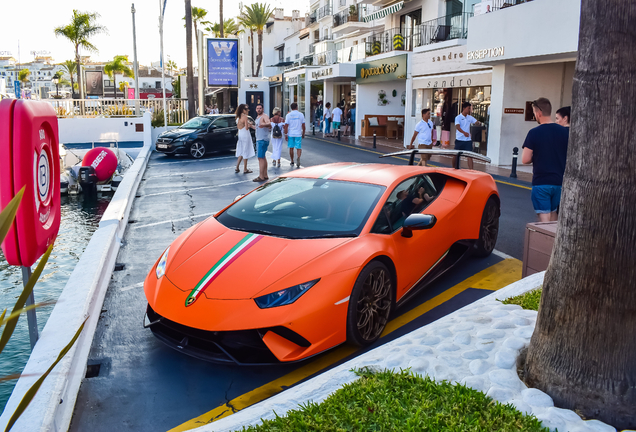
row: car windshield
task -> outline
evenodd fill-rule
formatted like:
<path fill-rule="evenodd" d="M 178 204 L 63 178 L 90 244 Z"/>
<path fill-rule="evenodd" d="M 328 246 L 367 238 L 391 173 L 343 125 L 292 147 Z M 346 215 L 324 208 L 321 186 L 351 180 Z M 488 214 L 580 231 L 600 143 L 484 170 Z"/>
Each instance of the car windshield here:
<path fill-rule="evenodd" d="M 385 189 L 383 186 L 369 184 L 321 179 L 291 178 L 280 178 L 262 186 L 231 206 L 216 219 L 227 228 L 291 238 L 352 237 L 359 235 L 375 205 Z"/>
<path fill-rule="evenodd" d="M 196 117 L 188 121 L 179 128 L 183 129 L 198 129 L 206 127 L 211 123 L 211 119 L 204 117 Z"/>

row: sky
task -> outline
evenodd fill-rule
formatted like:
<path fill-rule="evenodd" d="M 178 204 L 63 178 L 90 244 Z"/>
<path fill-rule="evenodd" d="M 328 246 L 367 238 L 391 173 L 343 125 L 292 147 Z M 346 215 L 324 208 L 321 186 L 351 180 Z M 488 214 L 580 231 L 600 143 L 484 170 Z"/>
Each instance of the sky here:
<path fill-rule="evenodd" d="M 92 60 L 109 61 L 116 55 L 127 55 L 133 61 L 133 48 L 131 0 L 110 0 L 106 1 L 84 0 L 61 0 L 54 2 L 47 0 L 27 0 L 26 4 L 18 0 L 2 0 L 3 19 L 0 28 L 0 55 L 5 55 L 8 50 L 18 61 L 18 44 L 21 63 L 34 60 L 31 51 L 48 51 L 57 64 L 74 57 L 74 47 L 67 39 L 54 36 L 54 28 L 70 23 L 73 9 L 89 12 L 97 12 L 101 17 L 96 21 L 108 29 L 108 33 L 94 37 L 92 41 L 100 52 L 96 53 L 82 52 L 82 55 L 90 54 Z M 159 13 L 159 0 L 134 0 L 136 12 L 137 51 L 139 63 L 148 66 L 151 62 L 160 60 Z M 167 0 L 164 23 L 164 56 L 176 62 L 178 67 L 185 67 L 186 63 L 184 16 L 185 8 L 183 0 Z M 309 8 L 309 0 L 259 0 L 269 4 L 273 7 L 284 7 L 286 17 L 290 16 L 292 9 L 299 9 L 302 17 Z M 193 0 L 191 5 L 208 10 L 207 21 L 219 22 L 219 0 Z M 236 17 L 239 12 L 239 0 L 224 0 L 224 18 Z M 255 3 L 255 0 L 242 0 L 245 5 Z"/>

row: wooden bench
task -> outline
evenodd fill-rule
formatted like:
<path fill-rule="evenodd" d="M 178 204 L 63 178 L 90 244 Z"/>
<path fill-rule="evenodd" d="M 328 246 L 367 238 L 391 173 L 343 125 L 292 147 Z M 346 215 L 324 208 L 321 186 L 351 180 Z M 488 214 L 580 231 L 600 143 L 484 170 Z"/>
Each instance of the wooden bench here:
<path fill-rule="evenodd" d="M 388 118 L 394 119 L 399 122 L 401 118 L 401 125 L 398 123 L 398 127 L 397 136 L 391 138 L 399 138 L 403 136 L 404 115 L 365 115 L 365 118 L 361 122 L 361 137 L 372 137 L 375 130 L 377 137 L 387 137 L 387 125 L 389 121 Z M 378 124 L 377 126 L 370 126 L 370 118 L 377 118 Z"/>

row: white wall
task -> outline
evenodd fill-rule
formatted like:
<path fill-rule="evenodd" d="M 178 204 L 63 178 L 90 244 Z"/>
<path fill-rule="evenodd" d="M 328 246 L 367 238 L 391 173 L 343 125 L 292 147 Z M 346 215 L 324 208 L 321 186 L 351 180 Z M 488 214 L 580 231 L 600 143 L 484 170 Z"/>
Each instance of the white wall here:
<path fill-rule="evenodd" d="M 146 118 L 141 117 L 137 118 L 64 118 L 58 119 L 59 131 L 59 142 L 64 144 L 83 143 L 90 143 L 96 141 L 103 141 L 116 140 L 119 142 L 143 142 L 145 137 L 144 132 L 136 132 L 136 128 L 135 124 L 144 124 L 144 130 L 150 131 L 150 116 L 148 116 L 146 125 Z"/>
<path fill-rule="evenodd" d="M 356 106 L 356 128 L 355 126 L 356 135 L 359 136 L 361 129 L 361 122 L 365 117 L 365 115 L 405 115 L 406 111 L 406 107 L 401 105 L 401 98 L 402 92 L 406 91 L 406 80 L 392 81 L 364 84 L 358 84 L 356 92 L 357 97 Z M 378 106 L 378 91 L 384 90 L 389 104 L 382 106 Z M 394 89 L 397 93 L 396 97 L 391 96 Z"/>
<path fill-rule="evenodd" d="M 529 130 L 537 126 L 537 122 L 525 121 L 525 115 L 517 114 L 504 114 L 504 108 L 526 108 L 526 102 L 535 100 L 540 97 L 547 97 L 552 102 L 552 119 L 554 120 L 556 110 L 563 106 L 571 105 L 572 98 L 572 83 L 574 71 L 574 62 L 526 66 L 498 65 L 493 67 L 492 84 L 492 97 L 487 155 L 492 159 L 493 164 L 502 165 L 510 165 L 512 158 L 512 149 L 517 146 L 520 150 Z"/>
<path fill-rule="evenodd" d="M 504 55 L 490 59 L 468 60 L 468 63 L 483 64 L 495 64 L 507 60 L 515 59 L 519 61 L 542 61 L 557 57 L 562 59 L 575 57 L 578 49 L 578 41 L 581 1 L 577 0 L 536 0 L 475 17 L 469 19 L 467 50 L 472 51 L 500 47 L 504 46 Z"/>

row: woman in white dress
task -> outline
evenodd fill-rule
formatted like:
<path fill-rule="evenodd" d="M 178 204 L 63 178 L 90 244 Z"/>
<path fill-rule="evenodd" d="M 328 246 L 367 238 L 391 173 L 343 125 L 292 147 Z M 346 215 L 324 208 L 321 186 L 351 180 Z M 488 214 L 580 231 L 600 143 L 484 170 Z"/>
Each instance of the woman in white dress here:
<path fill-rule="evenodd" d="M 276 107 L 273 111 L 273 115 L 270 121 L 272 129 L 272 134 L 271 138 L 272 150 L 273 166 L 276 167 L 276 166 L 280 167 L 281 151 L 283 141 L 284 119 L 280 116 L 281 112 L 280 108 Z M 277 133 L 280 132 L 280 136 L 273 136 L 279 134 Z M 278 126 L 278 129 L 275 127 Z"/>
<path fill-rule="evenodd" d="M 242 159 L 244 162 L 244 174 L 251 173 L 253 172 L 247 168 L 248 159 L 255 156 L 254 146 L 249 128 L 253 129 L 256 127 L 248 121 L 248 106 L 245 104 L 240 104 L 236 111 L 235 115 L 238 129 L 238 139 L 236 151 L 236 155 L 238 159 L 235 171 L 236 173 L 240 173 L 240 164 Z"/>

